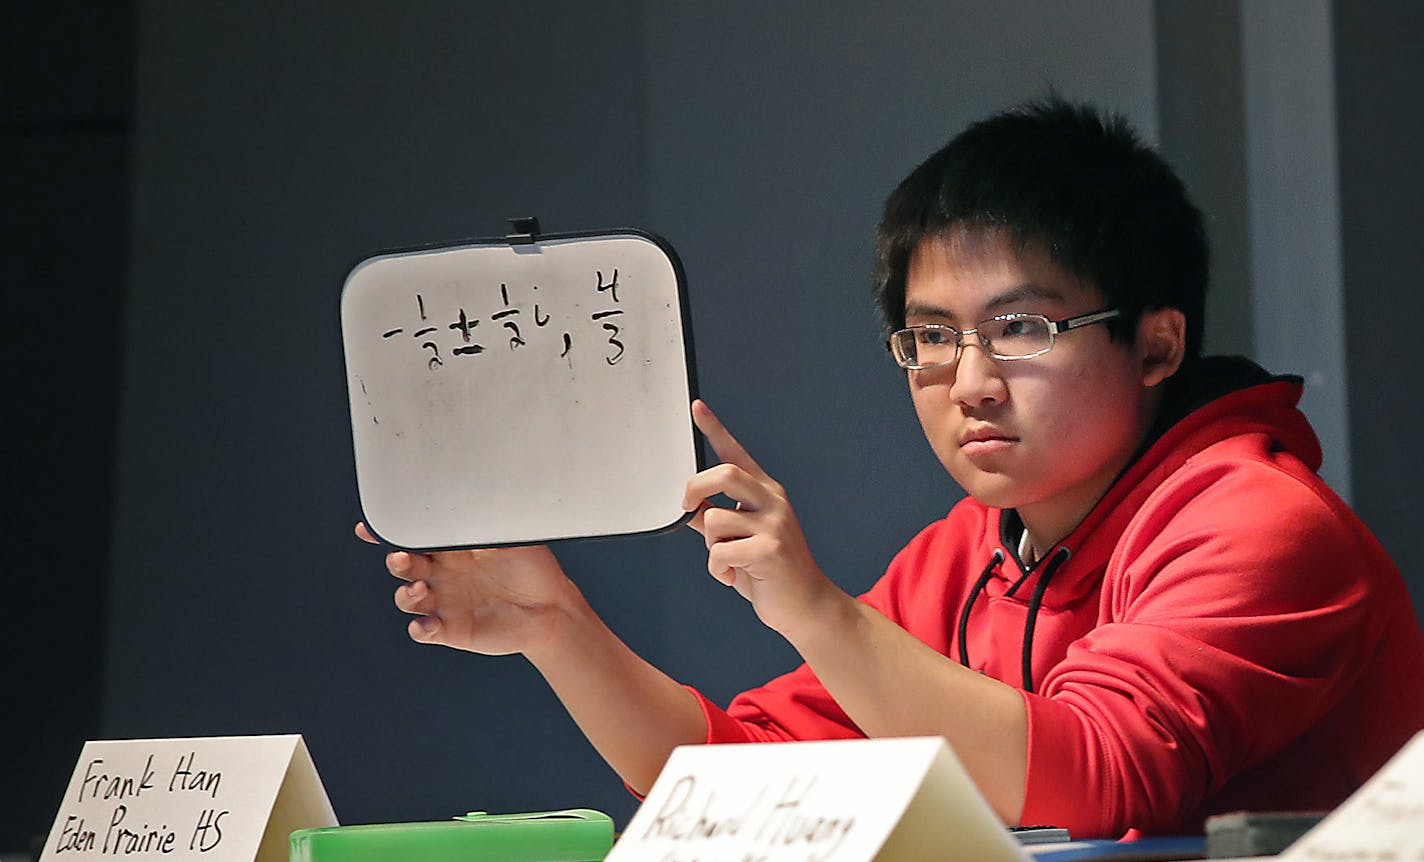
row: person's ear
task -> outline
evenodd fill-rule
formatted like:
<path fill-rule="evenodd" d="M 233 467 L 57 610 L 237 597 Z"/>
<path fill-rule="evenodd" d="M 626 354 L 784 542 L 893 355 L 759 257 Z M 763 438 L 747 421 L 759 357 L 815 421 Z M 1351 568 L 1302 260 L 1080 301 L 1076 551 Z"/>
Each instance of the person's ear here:
<path fill-rule="evenodd" d="M 1137 330 L 1136 345 L 1142 364 L 1142 379 L 1145 386 L 1153 387 L 1175 374 L 1182 364 L 1185 354 L 1186 325 L 1185 316 L 1179 309 L 1170 308 L 1144 310 L 1139 319 Z"/>

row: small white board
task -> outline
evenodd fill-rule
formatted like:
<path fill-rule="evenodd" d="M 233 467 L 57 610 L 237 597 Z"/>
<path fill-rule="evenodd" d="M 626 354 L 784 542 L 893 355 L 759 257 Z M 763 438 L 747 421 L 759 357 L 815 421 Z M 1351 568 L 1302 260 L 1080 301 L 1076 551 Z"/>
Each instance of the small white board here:
<path fill-rule="evenodd" d="M 696 394 L 684 277 L 672 247 L 657 237 L 633 230 L 607 233 L 527 235 L 379 254 L 357 263 L 345 281 L 341 314 L 359 494 L 366 524 L 384 542 L 417 552 L 657 532 L 685 522 L 681 501 L 686 481 L 703 466 L 688 407 Z"/>

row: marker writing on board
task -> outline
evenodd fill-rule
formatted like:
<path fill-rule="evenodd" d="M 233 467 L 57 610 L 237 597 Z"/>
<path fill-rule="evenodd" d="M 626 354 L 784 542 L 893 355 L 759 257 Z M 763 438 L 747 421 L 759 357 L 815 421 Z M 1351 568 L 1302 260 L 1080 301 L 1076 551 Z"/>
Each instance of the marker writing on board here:
<path fill-rule="evenodd" d="M 491 320 L 503 320 L 502 325 L 513 333 L 509 341 L 511 351 L 526 343 L 521 336 L 517 321 L 505 319 L 515 317 L 520 313 L 519 309 L 510 306 L 507 284 L 501 283 L 500 288 L 501 298 L 506 308 L 491 315 Z"/>
<path fill-rule="evenodd" d="M 618 339 L 621 329 L 617 324 L 610 322 L 603 322 L 600 327 L 609 334 L 607 343 L 617 348 L 616 353 L 604 357 L 607 364 L 611 366 L 617 364 L 622 358 L 625 351 L 624 344 Z M 599 293 L 608 292 L 614 304 L 619 304 L 619 298 L 617 294 L 618 280 L 618 271 L 615 267 L 612 271 L 612 279 L 605 283 L 602 270 L 596 270 L 597 282 L 597 289 Z M 624 314 L 621 309 L 610 309 L 590 314 L 590 320 L 599 321 L 611 316 Z"/>
<path fill-rule="evenodd" d="M 628 349 L 625 341 L 628 328 L 619 290 L 623 286 L 618 267 L 607 271 L 594 269 L 593 287 L 597 295 L 604 297 L 610 306 L 590 312 L 587 320 L 601 328 L 608 348 L 603 357 L 608 366 L 618 365 Z M 476 341 L 476 330 L 482 319 L 472 315 L 463 302 L 452 310 L 452 320 L 442 328 L 459 338 L 450 350 L 450 355 L 462 358 L 487 353 L 485 344 Z M 511 296 L 512 290 L 509 282 L 499 282 L 498 293 L 501 305 L 489 314 L 489 319 L 500 324 L 507 334 L 509 349 L 513 351 L 530 344 L 521 327 L 522 310 Z M 441 332 L 442 327 L 428 324 L 429 311 L 423 293 L 415 293 L 420 326 L 411 332 L 411 336 L 427 354 L 426 367 L 433 372 L 445 366 L 441 343 L 435 336 Z M 558 313 L 536 299 L 532 304 L 532 315 L 535 327 L 542 330 L 549 325 Z M 573 369 L 573 331 L 555 328 L 560 333 L 558 358 L 565 359 Z M 379 335 L 385 341 L 408 331 L 402 326 L 384 328 Z M 529 286 L 530 295 L 541 288 L 538 284 Z"/>

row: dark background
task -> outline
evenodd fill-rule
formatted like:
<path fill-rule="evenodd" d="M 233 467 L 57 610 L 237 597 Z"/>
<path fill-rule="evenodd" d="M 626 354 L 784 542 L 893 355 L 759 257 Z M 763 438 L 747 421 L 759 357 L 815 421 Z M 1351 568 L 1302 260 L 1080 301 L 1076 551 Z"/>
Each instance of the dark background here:
<path fill-rule="evenodd" d="M 1271 154 L 1245 132 L 1262 109 L 1243 96 L 1260 61 L 1238 2 L 953 3 L 650 3 L 138 3 L 67 1 L 11 9 L 0 37 L 0 116 L 6 369 L 4 513 L 10 588 L 1 593 L 0 851 L 37 852 L 84 739 L 302 732 L 343 823 L 444 818 L 457 813 L 594 806 L 625 820 L 634 804 L 522 659 L 478 657 L 409 643 L 378 552 L 352 539 L 356 497 L 336 305 L 349 263 L 374 249 L 505 232 L 505 217 L 537 213 L 548 231 L 639 226 L 676 244 L 688 273 L 701 393 L 790 491 L 819 561 L 846 589 L 865 589 L 907 538 L 960 497 L 922 440 L 899 375 L 883 356 L 869 294 L 870 236 L 885 192 L 963 123 L 1052 86 L 1124 111 L 1179 167 L 1209 216 L 1216 253 L 1208 348 L 1253 355 L 1255 333 L 1281 310 L 1253 292 L 1252 166 Z M 1309 94 L 1334 110 L 1338 161 L 1300 183 L 1338 182 L 1340 312 L 1347 354 L 1349 470 L 1340 482 L 1424 599 L 1424 552 L 1414 538 L 1421 460 L 1410 450 L 1424 429 L 1418 352 L 1424 135 L 1418 104 L 1424 7 L 1403 3 L 1292 5 L 1318 18 L 1329 49 L 1297 60 L 1328 71 L 1333 90 Z M 564 564 L 616 631 L 651 661 L 720 700 L 791 666 L 795 654 L 704 573 L 700 540 L 686 532 L 561 548 Z M 1295 254 L 1288 236 L 1270 254 Z"/>

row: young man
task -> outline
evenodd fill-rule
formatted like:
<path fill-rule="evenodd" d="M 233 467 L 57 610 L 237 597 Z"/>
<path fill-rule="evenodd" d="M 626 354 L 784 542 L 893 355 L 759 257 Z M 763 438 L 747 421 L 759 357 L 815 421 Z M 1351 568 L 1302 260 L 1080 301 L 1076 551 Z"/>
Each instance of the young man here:
<path fill-rule="evenodd" d="M 684 503 L 707 544 L 709 573 L 747 598 L 762 621 L 788 639 L 807 664 L 720 708 L 641 660 L 605 627 L 544 547 L 387 557 L 413 638 L 483 653 L 522 653 L 540 670 L 601 754 L 635 790 L 647 790 L 673 746 L 698 742 L 918 735 L 943 735 L 1004 822 L 1062 824 L 1079 837 L 1193 830 L 1211 813 L 1243 809 L 1326 809 L 1339 802 L 1424 724 L 1424 640 L 1397 570 L 1357 518 L 1317 477 L 1320 449 L 1297 404 L 1300 380 L 1272 377 L 1244 360 L 1198 359 L 1207 266 L 1201 219 L 1170 169 L 1119 120 L 1051 99 L 974 124 L 912 173 L 889 198 L 878 238 L 877 294 L 926 437 L 946 469 L 970 496 L 911 541 L 868 595 L 853 599 L 824 576 L 807 548 L 786 494 L 699 401 L 692 416 L 723 462 L 690 480 Z M 719 492 L 737 502 L 734 509 L 709 504 Z"/>

